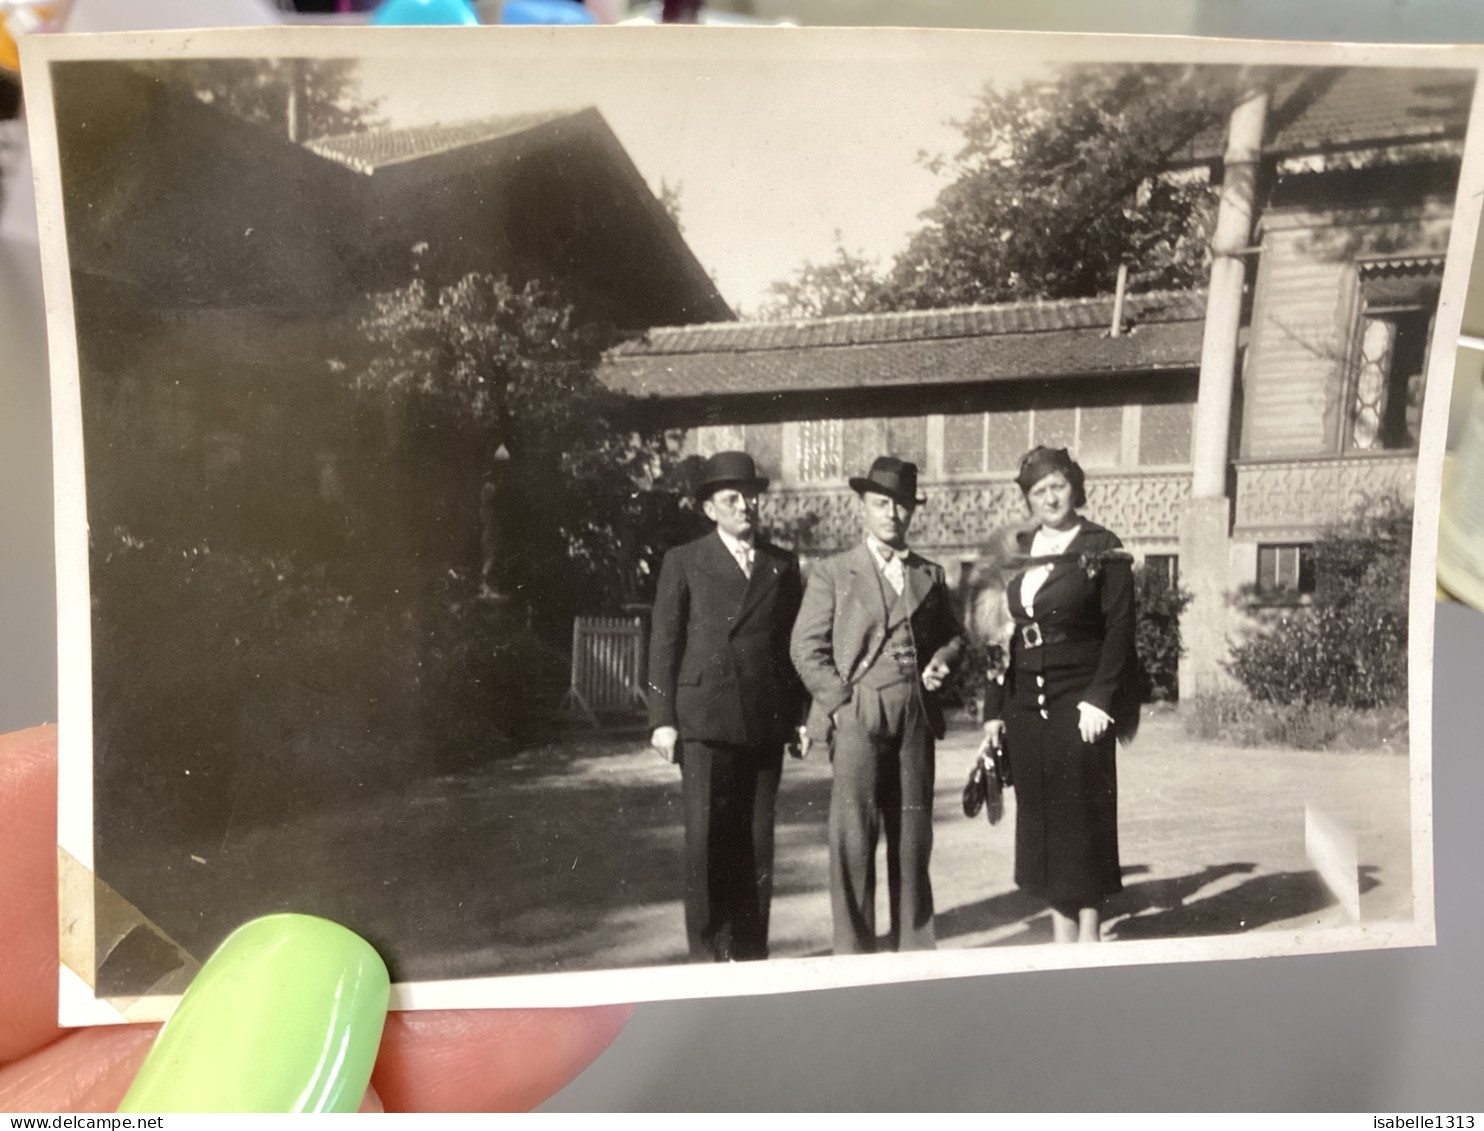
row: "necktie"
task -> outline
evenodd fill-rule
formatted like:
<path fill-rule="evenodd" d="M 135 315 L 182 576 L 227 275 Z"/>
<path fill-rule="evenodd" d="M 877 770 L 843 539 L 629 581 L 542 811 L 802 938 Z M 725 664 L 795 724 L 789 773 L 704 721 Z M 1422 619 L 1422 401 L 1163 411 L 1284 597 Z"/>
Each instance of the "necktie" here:
<path fill-rule="evenodd" d="M 901 595 L 905 586 L 905 577 L 903 563 L 900 554 L 890 547 L 884 548 L 885 560 L 883 571 L 886 579 L 897 595 Z"/>
<path fill-rule="evenodd" d="M 752 573 L 753 557 L 753 548 L 744 544 L 739 544 L 736 550 L 736 559 L 745 576 L 750 579 Z"/>

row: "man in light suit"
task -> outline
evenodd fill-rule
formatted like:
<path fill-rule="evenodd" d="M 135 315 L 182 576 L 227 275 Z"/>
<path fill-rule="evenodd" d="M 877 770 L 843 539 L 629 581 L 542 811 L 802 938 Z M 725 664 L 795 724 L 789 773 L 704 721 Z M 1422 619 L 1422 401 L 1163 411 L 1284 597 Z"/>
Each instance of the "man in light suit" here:
<path fill-rule="evenodd" d="M 648 687 L 652 744 L 668 761 L 680 763 L 685 819 L 685 912 L 690 957 L 693 962 L 766 959 L 774 850 L 774 814 L 785 746 L 795 740 L 807 699 L 789 660 L 789 635 L 801 601 L 802 583 L 797 557 L 758 538 L 758 500 L 767 483 L 744 452 L 722 452 L 706 460 L 694 491 L 698 504 L 717 529 L 695 541 L 668 551 L 662 563 L 652 620 Z"/>
<path fill-rule="evenodd" d="M 905 538 L 918 504 L 916 465 L 891 457 L 879 457 L 866 477 L 849 480 L 859 497 L 863 543 L 814 566 L 792 636 L 791 657 L 813 700 L 807 728 L 810 740 L 832 743 L 833 779 L 829 825 L 831 896 L 835 954 L 869 953 L 875 951 L 875 855 L 879 834 L 886 833 L 891 950 L 919 950 L 935 948 L 930 867 L 935 740 L 943 737 L 946 723 L 937 696 L 963 648 L 963 632 L 940 566 L 910 551 Z"/>

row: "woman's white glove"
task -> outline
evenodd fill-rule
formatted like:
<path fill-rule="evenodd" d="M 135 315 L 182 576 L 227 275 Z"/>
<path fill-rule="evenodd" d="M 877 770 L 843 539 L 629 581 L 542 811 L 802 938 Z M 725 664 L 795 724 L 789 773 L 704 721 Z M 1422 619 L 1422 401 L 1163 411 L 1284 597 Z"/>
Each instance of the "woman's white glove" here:
<path fill-rule="evenodd" d="M 1084 742 L 1091 744 L 1095 742 L 1105 734 L 1114 721 L 1112 717 L 1101 709 L 1086 702 L 1078 702 L 1079 718 L 1079 733 Z"/>

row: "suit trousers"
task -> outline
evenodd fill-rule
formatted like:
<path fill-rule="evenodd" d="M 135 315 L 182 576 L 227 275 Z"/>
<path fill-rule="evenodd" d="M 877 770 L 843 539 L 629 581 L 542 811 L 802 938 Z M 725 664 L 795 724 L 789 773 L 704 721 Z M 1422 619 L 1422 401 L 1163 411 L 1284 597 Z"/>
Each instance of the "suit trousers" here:
<path fill-rule="evenodd" d="M 876 849 L 881 833 L 885 833 L 890 914 L 889 947 L 895 951 L 935 949 L 933 903 L 929 871 L 933 835 L 932 818 L 935 765 L 934 742 L 914 680 L 876 689 L 857 684 L 852 700 L 838 711 L 833 749 L 833 779 L 829 826 L 833 945 L 835 954 L 871 953 L 877 949 L 875 913 Z"/>
<path fill-rule="evenodd" d="M 685 819 L 685 916 L 690 962 L 704 962 L 765 959 L 768 955 L 768 924 L 773 882 L 775 805 L 782 769 L 782 741 L 767 749 L 685 741 L 681 745 L 682 790 Z"/>

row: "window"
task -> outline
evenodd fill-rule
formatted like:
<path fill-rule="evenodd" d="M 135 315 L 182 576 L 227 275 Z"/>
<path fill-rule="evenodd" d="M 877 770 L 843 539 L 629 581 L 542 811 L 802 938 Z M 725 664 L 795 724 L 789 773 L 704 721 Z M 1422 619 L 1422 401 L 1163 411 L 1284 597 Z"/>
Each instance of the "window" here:
<path fill-rule="evenodd" d="M 1116 467 L 1120 462 L 1122 433 L 1123 411 L 1119 405 L 1110 407 L 1084 408 L 1078 410 L 1079 419 L 1076 446 L 1078 460 L 1085 469 Z"/>
<path fill-rule="evenodd" d="M 744 429 L 745 443 L 744 450 L 752 456 L 760 474 L 776 483 L 782 475 L 782 425 L 778 423 L 747 424 Z"/>
<path fill-rule="evenodd" d="M 987 470 L 994 472 L 1007 472 L 1012 474 L 1018 470 L 1020 459 L 1028 448 L 1028 437 L 1030 433 L 1030 411 L 1015 412 L 996 412 L 987 414 L 988 452 Z"/>
<path fill-rule="evenodd" d="M 885 451 L 871 455 L 891 454 L 917 465 L 922 472 L 926 473 L 927 457 L 927 420 L 925 416 L 888 418 L 885 422 L 887 435 Z M 864 474 L 866 467 L 853 474 Z"/>
<path fill-rule="evenodd" d="M 1415 450 L 1418 442 L 1429 340 L 1438 297 L 1442 261 L 1436 258 L 1390 256 L 1359 264 L 1363 308 L 1357 331 L 1345 442 L 1351 451 Z"/>
<path fill-rule="evenodd" d="M 1160 578 L 1169 589 L 1177 588 L 1179 579 L 1178 564 L 1178 554 L 1147 554 L 1144 559 L 1144 570 L 1150 576 Z"/>
<path fill-rule="evenodd" d="M 943 416 L 941 471 L 949 476 L 1014 475 L 1024 454 L 1035 445 L 1069 449 L 1083 467 L 1092 473 L 1137 464 L 1157 467 L 1189 465 L 1194 405 L 1184 403 L 1135 406 L 1113 405 L 947 414 Z M 804 421 L 798 425 L 797 476 L 800 483 L 837 482 L 849 476 L 863 474 L 875 458 L 886 453 L 916 464 L 925 478 L 938 468 L 937 454 L 928 452 L 928 416 L 919 415 Z M 772 449 L 756 445 L 779 441 L 753 441 L 753 429 L 766 426 L 747 426 L 747 449 L 760 463 L 773 458 Z M 1126 421 L 1140 421 L 1136 442 L 1125 430 Z"/>
<path fill-rule="evenodd" d="M 843 422 L 838 420 L 802 421 L 799 426 L 798 478 L 802 482 L 816 482 L 841 478 L 843 471 L 842 453 L 844 438 Z"/>
<path fill-rule="evenodd" d="M 887 452 L 887 421 L 877 418 L 847 420 L 843 423 L 842 467 L 840 472 L 841 476 L 864 475 L 873 459 Z"/>
<path fill-rule="evenodd" d="M 1120 463 L 1123 429 L 1123 407 L 1045 409 L 953 415 L 945 417 L 944 444 L 944 469 L 950 474 L 1015 473 L 1025 452 L 1035 445 L 1070 449 L 1083 466 L 1090 469 L 1115 467 Z"/>
<path fill-rule="evenodd" d="M 803 482 L 830 481 L 865 474 L 873 460 L 882 455 L 894 455 L 925 469 L 927 454 L 927 417 L 901 417 L 897 418 L 861 418 L 842 420 L 805 421 L 799 425 L 798 454 L 799 479 Z"/>
<path fill-rule="evenodd" d="M 985 413 L 946 416 L 944 423 L 944 470 L 950 474 L 975 473 L 984 471 L 985 457 Z"/>
<path fill-rule="evenodd" d="M 1430 311 L 1409 311 L 1362 318 L 1358 363 L 1352 405 L 1350 447 L 1354 450 L 1411 450 L 1418 445 L 1428 339 L 1432 320 Z"/>
<path fill-rule="evenodd" d="M 1058 409 L 1048 410 L 1038 409 L 1033 412 L 1033 442 L 1031 446 L 1044 446 L 1050 448 L 1077 449 L 1077 409 Z"/>
<path fill-rule="evenodd" d="M 719 452 L 745 450 L 746 436 L 743 426 L 737 425 L 706 425 L 692 429 L 685 442 L 686 455 L 692 454 L 707 458 Z"/>
<path fill-rule="evenodd" d="M 1194 406 L 1190 404 L 1155 404 L 1142 406 L 1139 436 L 1139 464 L 1146 466 L 1160 466 L 1189 464 L 1191 457 Z"/>
<path fill-rule="evenodd" d="M 1267 545 L 1258 546 L 1257 577 L 1257 594 L 1266 597 L 1292 597 L 1312 593 L 1315 587 L 1315 576 L 1312 546 L 1305 544 Z"/>

